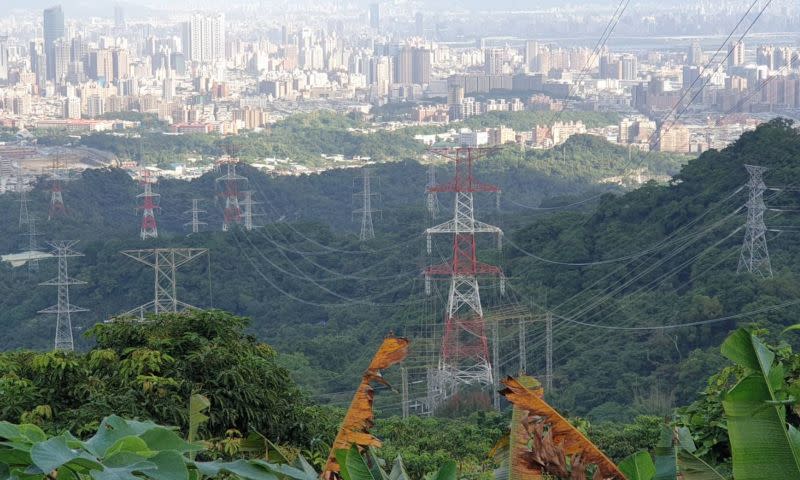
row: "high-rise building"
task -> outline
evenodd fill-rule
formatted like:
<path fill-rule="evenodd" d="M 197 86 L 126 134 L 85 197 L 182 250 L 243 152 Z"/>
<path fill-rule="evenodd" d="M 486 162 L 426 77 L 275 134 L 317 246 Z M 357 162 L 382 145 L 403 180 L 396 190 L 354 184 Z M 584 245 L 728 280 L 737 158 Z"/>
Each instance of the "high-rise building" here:
<path fill-rule="evenodd" d="M 120 4 L 114 4 L 114 23 L 116 28 L 120 29 L 126 26 L 124 10 L 123 6 Z"/>
<path fill-rule="evenodd" d="M 384 57 L 373 57 L 371 64 L 371 74 L 372 82 L 370 82 L 376 86 L 376 92 L 378 96 L 388 96 L 389 88 L 392 82 L 392 70 L 390 57 L 382 56 Z"/>
<path fill-rule="evenodd" d="M 683 89 L 688 89 L 692 84 L 696 82 L 699 77 L 700 70 L 698 66 L 694 65 L 688 65 L 683 67 L 682 76 L 682 85 Z"/>
<path fill-rule="evenodd" d="M 113 56 L 111 50 L 105 49 L 98 49 L 89 53 L 89 61 L 88 74 L 90 78 L 97 80 L 103 80 L 108 82 L 112 81 L 114 77 Z"/>
<path fill-rule="evenodd" d="M 525 64 L 529 72 L 533 72 L 537 70 L 536 60 L 537 58 L 539 48 L 537 40 L 527 40 L 525 46 Z"/>
<path fill-rule="evenodd" d="M 690 65 L 698 65 L 702 64 L 703 60 L 703 53 L 702 48 L 698 40 L 693 40 L 689 48 L 687 55 L 687 63 Z"/>
<path fill-rule="evenodd" d="M 484 51 L 485 59 L 484 67 L 486 75 L 499 75 L 503 73 L 504 58 L 503 57 L 503 49 L 489 48 Z"/>
<path fill-rule="evenodd" d="M 778 69 L 782 68 L 790 62 L 790 50 L 786 47 L 778 47 L 774 49 L 773 56 L 773 68 Z"/>
<path fill-rule="evenodd" d="M 29 49 L 31 68 L 36 77 L 36 83 L 39 90 L 45 89 L 47 69 L 45 52 L 43 43 L 39 40 L 35 40 L 30 43 Z"/>
<path fill-rule="evenodd" d="M 413 83 L 422 85 L 429 84 L 431 80 L 431 51 L 426 48 L 415 48 L 413 51 L 413 72 L 412 79 Z"/>
<path fill-rule="evenodd" d="M 3 83 L 8 80 L 9 53 L 8 48 L 8 36 L 0 36 L 0 83 Z"/>
<path fill-rule="evenodd" d="M 62 82 L 66 79 L 69 69 L 71 54 L 71 45 L 63 37 L 56 40 L 53 46 L 52 51 L 55 73 L 53 79 L 57 83 Z"/>
<path fill-rule="evenodd" d="M 407 46 L 402 46 L 394 57 L 394 79 L 393 83 L 404 84 L 411 84 L 413 81 L 413 53 L 411 48 Z"/>
<path fill-rule="evenodd" d="M 637 67 L 637 58 L 633 55 L 623 55 L 620 60 L 621 78 L 623 80 L 635 80 L 638 74 Z"/>
<path fill-rule="evenodd" d="M 183 50 L 189 60 L 204 63 L 208 63 L 225 60 L 225 19 L 224 14 L 205 14 L 197 13 L 192 16 L 190 20 L 183 24 L 182 37 Z"/>
<path fill-rule="evenodd" d="M 420 37 L 424 37 L 425 32 L 424 31 L 424 18 L 422 12 L 417 12 L 415 15 L 415 32 L 416 36 Z"/>
<path fill-rule="evenodd" d="M 369 19 L 370 27 L 376 30 L 380 30 L 380 4 L 376 2 L 371 4 L 370 3 L 369 12 Z"/>
<path fill-rule="evenodd" d="M 87 101 L 87 116 L 91 118 L 99 117 L 105 113 L 105 99 L 102 95 L 98 94 L 93 94 L 88 96 Z"/>
<path fill-rule="evenodd" d="M 124 78 L 128 77 L 129 73 L 129 59 L 127 50 L 120 48 L 112 50 L 112 78 L 115 83 Z"/>
<path fill-rule="evenodd" d="M 745 61 L 745 49 L 743 41 L 740 40 L 734 43 L 732 42 L 729 47 L 730 54 L 728 58 L 728 66 L 731 67 L 735 66 L 744 65 Z"/>
<path fill-rule="evenodd" d="M 64 104 L 63 117 L 67 119 L 81 119 L 81 99 L 77 97 L 73 96 L 69 96 L 64 100 Z"/>
<path fill-rule="evenodd" d="M 771 45 L 761 45 L 757 48 L 756 55 L 756 61 L 757 65 L 762 66 L 767 66 L 767 68 L 771 70 L 774 69 L 774 47 Z"/>
<path fill-rule="evenodd" d="M 44 50 L 46 61 L 46 79 L 51 80 L 55 79 L 56 73 L 54 50 L 56 40 L 65 36 L 65 25 L 63 12 L 60 5 L 43 10 L 43 24 Z"/>
<path fill-rule="evenodd" d="M 88 62 L 88 55 L 89 51 L 88 44 L 81 36 L 77 36 L 71 39 L 71 50 L 70 57 L 73 62 L 79 61 L 85 64 L 89 63 Z"/>

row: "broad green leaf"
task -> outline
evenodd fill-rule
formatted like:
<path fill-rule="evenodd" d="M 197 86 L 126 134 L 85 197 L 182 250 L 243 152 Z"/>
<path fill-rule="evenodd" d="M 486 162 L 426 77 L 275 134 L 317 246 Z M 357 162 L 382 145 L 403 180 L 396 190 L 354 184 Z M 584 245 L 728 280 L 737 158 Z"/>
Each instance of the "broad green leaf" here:
<path fill-rule="evenodd" d="M 349 451 L 345 449 L 336 450 L 334 454 L 340 469 L 339 473 L 343 480 L 351 480 L 347 467 L 347 458 Z"/>
<path fill-rule="evenodd" d="M 681 476 L 685 480 L 728 480 L 725 476 L 720 473 L 705 461 L 687 450 L 683 448 L 679 449 L 677 458 Z"/>
<path fill-rule="evenodd" d="M 652 480 L 656 473 L 656 469 L 650 454 L 647 452 L 640 451 L 628 457 L 618 464 L 618 469 L 624 473 L 627 480 Z"/>
<path fill-rule="evenodd" d="M 217 461 L 211 462 L 196 462 L 195 464 L 200 472 L 205 476 L 210 477 L 216 477 L 222 472 L 226 472 L 248 480 L 278 480 L 278 477 L 273 473 L 251 462 L 243 460 L 236 460 L 238 461 L 228 462 Z"/>
<path fill-rule="evenodd" d="M 258 465 L 271 472 L 290 479 L 297 480 L 317 480 L 319 476 L 312 468 L 310 472 L 296 468 L 292 466 L 284 464 L 275 464 L 260 460 L 251 460 L 251 462 Z"/>
<path fill-rule="evenodd" d="M 298 455 L 294 463 L 295 467 L 301 470 L 307 475 L 314 477 L 319 477 L 319 475 L 311 464 L 307 461 L 303 455 Z"/>
<path fill-rule="evenodd" d="M 138 436 L 149 430 L 157 427 L 157 425 L 151 422 L 141 422 L 129 420 L 125 420 L 115 415 L 111 415 L 103 420 L 95 435 L 85 442 L 85 446 L 88 451 L 98 457 L 104 457 L 107 449 L 120 439 L 127 436 Z"/>
<path fill-rule="evenodd" d="M 102 460 L 103 467 L 117 468 L 121 468 L 147 461 L 148 459 L 142 456 L 132 452 L 121 451 L 106 457 Z"/>
<path fill-rule="evenodd" d="M 148 470 L 145 475 L 154 480 L 189 480 L 189 473 L 184 458 L 178 453 L 174 451 L 162 451 L 147 460 L 152 463 L 157 467 L 153 470 Z"/>
<path fill-rule="evenodd" d="M 690 453 L 694 453 L 697 449 L 693 438 L 690 430 L 686 427 L 678 427 L 677 430 L 678 438 L 680 447 Z"/>
<path fill-rule="evenodd" d="M 36 473 L 32 474 L 27 472 L 23 467 L 19 467 L 15 468 L 11 468 L 10 474 L 9 476 L 11 480 L 42 480 L 43 477 L 41 473 Z"/>
<path fill-rule="evenodd" d="M 743 328 L 730 335 L 723 345 L 722 352 L 725 356 L 751 371 L 726 393 L 722 402 L 726 417 L 733 462 L 733 472 L 735 480 L 756 480 L 765 479 L 800 480 L 800 456 L 791 438 L 785 421 L 786 413 L 785 406 L 779 403 L 775 393 L 783 382 L 772 376 L 771 372 L 780 372 L 783 368 L 773 365 L 774 355 L 760 340 Z"/>
<path fill-rule="evenodd" d="M 68 467 L 65 466 L 57 469 L 57 480 L 80 480 L 80 477 L 75 471 Z"/>
<path fill-rule="evenodd" d="M 145 474 L 156 469 L 156 466 L 152 463 L 148 461 L 146 462 L 141 462 L 123 467 L 107 467 L 102 470 L 94 470 L 89 473 L 94 480 L 142 480 L 134 474 L 136 473 Z"/>
<path fill-rule="evenodd" d="M 394 461 L 391 471 L 389 475 L 389 480 L 410 480 L 401 457 L 399 454 Z"/>
<path fill-rule="evenodd" d="M 6 464 L 11 466 L 16 465 L 25 465 L 31 463 L 30 454 L 30 445 L 25 450 L 21 449 L 10 449 L 0 448 L 0 464 Z"/>
<path fill-rule="evenodd" d="M 441 468 L 437 471 L 432 480 L 457 480 L 457 466 L 455 461 L 450 460 L 440 467 Z"/>
<path fill-rule="evenodd" d="M 192 394 L 190 398 L 189 411 L 189 423 L 188 440 L 191 444 L 197 440 L 197 433 L 201 425 L 209 419 L 203 412 L 210 407 L 210 402 L 207 397 L 199 394 Z"/>
<path fill-rule="evenodd" d="M 18 440 L 21 436 L 20 431 L 18 426 L 5 421 L 1 421 L 0 424 L 0 439 L 14 440 Z"/>
<path fill-rule="evenodd" d="M 48 473 L 66 464 L 74 462 L 78 465 L 88 468 L 102 468 L 96 458 L 82 451 L 69 448 L 64 438 L 59 436 L 36 444 L 31 448 L 31 460 L 34 466 L 38 468 L 41 472 Z"/>
<path fill-rule="evenodd" d="M 35 425 L 31 424 L 23 424 L 19 426 L 19 432 L 20 436 L 27 440 L 34 443 L 41 442 L 47 440 L 48 436 L 41 428 Z"/>
<path fill-rule="evenodd" d="M 675 480 L 677 475 L 677 454 L 676 449 L 673 444 L 673 430 L 667 426 L 663 426 L 660 435 L 659 441 L 654 450 L 654 461 L 655 471 L 654 480 Z"/>
<path fill-rule="evenodd" d="M 139 456 L 147 458 L 155 454 L 144 440 L 135 436 L 127 436 L 118 440 L 110 447 L 105 452 L 104 457 L 109 457 L 122 452 L 132 453 Z"/>
<path fill-rule="evenodd" d="M 347 453 L 346 460 L 346 469 L 351 480 L 382 480 L 380 476 L 376 476 L 374 472 L 371 471 L 364 458 L 359 452 L 354 444 Z"/>
<path fill-rule="evenodd" d="M 373 477 L 378 478 L 384 480 L 389 480 L 388 474 L 384 471 L 385 461 L 377 456 L 375 447 L 369 447 L 367 451 L 367 455 L 370 460 L 367 462 Z"/>
<path fill-rule="evenodd" d="M 162 427 L 156 427 L 146 431 L 139 436 L 149 447 L 151 450 L 162 451 L 172 450 L 182 453 L 192 451 L 199 451 L 204 449 L 201 445 L 191 444 L 182 438 L 174 431 L 170 429 Z"/>

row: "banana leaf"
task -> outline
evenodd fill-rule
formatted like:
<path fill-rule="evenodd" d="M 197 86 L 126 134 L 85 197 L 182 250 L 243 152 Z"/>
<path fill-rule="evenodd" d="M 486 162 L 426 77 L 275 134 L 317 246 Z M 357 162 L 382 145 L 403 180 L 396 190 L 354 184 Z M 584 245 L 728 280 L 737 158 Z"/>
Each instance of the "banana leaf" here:
<path fill-rule="evenodd" d="M 741 329 L 728 336 L 721 349 L 724 356 L 746 369 L 744 377 L 724 395 L 723 401 L 732 453 L 733 475 L 736 480 L 758 480 L 767 479 L 800 480 L 800 435 L 797 430 L 786 422 L 786 409 L 782 395 L 785 388 L 783 364 L 775 361 L 775 355 L 765 344 L 746 329 Z"/>

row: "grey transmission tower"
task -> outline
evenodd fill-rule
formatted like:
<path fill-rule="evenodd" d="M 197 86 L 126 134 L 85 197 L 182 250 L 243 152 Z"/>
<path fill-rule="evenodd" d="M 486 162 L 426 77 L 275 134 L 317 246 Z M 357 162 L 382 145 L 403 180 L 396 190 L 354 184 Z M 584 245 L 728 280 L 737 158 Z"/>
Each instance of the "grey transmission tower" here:
<path fill-rule="evenodd" d="M 242 192 L 243 198 L 240 204 L 242 208 L 242 220 L 244 227 L 247 231 L 250 231 L 257 227 L 254 224 L 254 217 L 262 215 L 260 214 L 254 213 L 253 206 L 262 203 L 260 202 L 256 202 L 252 200 L 252 190 L 249 190 Z"/>
<path fill-rule="evenodd" d="M 372 173 L 371 169 L 366 168 L 362 168 L 361 175 L 355 178 L 362 178 L 362 191 L 353 195 L 361 198 L 361 208 L 353 210 L 353 215 L 361 214 L 361 227 L 359 239 L 363 241 L 375 238 L 372 214 L 380 211 L 372 208 L 372 198 L 378 194 L 372 192 L 371 183 Z"/>
<path fill-rule="evenodd" d="M 27 193 L 25 189 L 25 183 L 23 180 L 21 161 L 17 168 L 17 192 L 19 196 L 20 209 L 19 212 L 19 227 L 22 228 L 28 222 L 29 216 Z"/>
<path fill-rule="evenodd" d="M 179 311 L 194 307 L 178 300 L 177 293 L 176 270 L 181 266 L 198 257 L 207 253 L 208 249 L 196 248 L 158 248 L 152 249 L 127 250 L 120 253 L 129 257 L 154 269 L 154 300 L 125 313 L 119 316 L 129 317 L 133 316 L 143 320 L 145 313 L 152 312 L 156 314 Z"/>
<path fill-rule="evenodd" d="M 200 231 L 200 227 L 208 224 L 201 221 L 199 215 L 202 213 L 206 213 L 206 210 L 199 209 L 199 199 L 192 199 L 192 209 L 184 212 L 186 214 L 191 214 L 191 221 L 183 225 L 191 228 L 191 234 L 197 233 Z"/>
<path fill-rule="evenodd" d="M 45 285 L 57 286 L 58 292 L 58 298 L 57 305 L 41 310 L 39 313 L 56 315 L 56 321 L 55 350 L 74 351 L 71 318 L 71 313 L 87 311 L 70 303 L 69 289 L 70 285 L 86 284 L 68 276 L 68 257 L 83 256 L 71 248 L 78 242 L 74 241 L 63 241 L 50 243 L 58 260 L 58 277 L 40 284 Z"/>
<path fill-rule="evenodd" d="M 767 169 L 761 166 L 745 165 L 750 177 L 748 182 L 749 192 L 748 200 L 746 204 L 747 210 L 745 233 L 738 264 L 737 273 L 745 271 L 763 278 L 772 278 L 772 271 L 766 239 L 766 227 L 764 221 L 764 213 L 766 209 L 763 197 L 766 188 L 763 178 L 763 174 Z"/>
<path fill-rule="evenodd" d="M 36 238 L 39 235 L 36 230 L 36 217 L 30 214 L 27 219 L 28 231 L 26 235 L 28 238 L 28 242 L 27 246 L 29 259 L 27 263 L 29 273 L 33 273 L 39 270 L 39 259 L 35 253 L 38 249 Z"/>

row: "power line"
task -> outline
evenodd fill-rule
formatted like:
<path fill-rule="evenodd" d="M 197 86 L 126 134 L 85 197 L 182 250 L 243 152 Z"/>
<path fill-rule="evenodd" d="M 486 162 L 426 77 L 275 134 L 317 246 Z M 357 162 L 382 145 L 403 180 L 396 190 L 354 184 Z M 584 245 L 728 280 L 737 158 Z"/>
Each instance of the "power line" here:
<path fill-rule="evenodd" d="M 709 75 L 698 91 L 692 96 L 688 104 L 682 108 L 671 122 L 668 127 L 662 127 L 662 131 L 668 131 L 681 116 L 687 111 L 690 106 L 712 79 L 717 70 L 722 66 L 733 53 L 734 49 L 730 49 L 725 57 L 724 57 L 711 75 Z M 764 12 L 769 5 L 771 4 L 772 0 L 767 0 L 766 4 L 761 9 L 745 30 L 739 37 L 736 43 L 739 44 L 748 33 Z M 754 3 L 760 3 L 761 0 L 754 0 Z M 743 17 L 744 18 L 750 10 L 748 10 Z M 736 27 L 734 29 L 735 32 Z"/>

